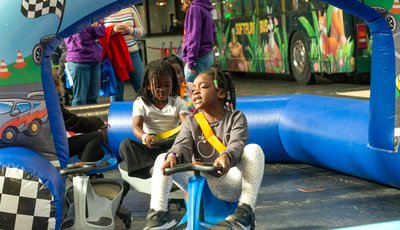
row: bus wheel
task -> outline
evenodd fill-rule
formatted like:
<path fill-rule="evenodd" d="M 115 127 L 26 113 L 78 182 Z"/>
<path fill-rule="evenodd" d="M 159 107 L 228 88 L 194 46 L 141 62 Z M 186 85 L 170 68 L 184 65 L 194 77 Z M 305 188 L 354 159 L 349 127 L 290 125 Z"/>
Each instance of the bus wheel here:
<path fill-rule="evenodd" d="M 295 32 L 291 40 L 290 51 L 290 64 L 291 72 L 296 80 L 299 84 L 304 85 L 315 84 L 316 80 L 315 76 L 311 73 L 309 56 L 308 55 L 309 51 L 307 43 L 305 41 L 305 36 L 300 32 Z"/>

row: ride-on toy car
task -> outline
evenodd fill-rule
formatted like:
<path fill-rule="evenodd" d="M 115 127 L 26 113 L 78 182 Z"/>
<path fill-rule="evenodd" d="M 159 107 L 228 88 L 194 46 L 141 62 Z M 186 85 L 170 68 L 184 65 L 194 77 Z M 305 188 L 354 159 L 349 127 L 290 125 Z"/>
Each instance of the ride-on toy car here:
<path fill-rule="evenodd" d="M 219 222 L 224 221 L 227 216 L 234 212 L 238 204 L 237 202 L 229 202 L 218 199 L 212 194 L 206 182 L 205 177 L 201 176 L 199 172 L 216 172 L 222 169 L 222 166 L 215 166 L 211 163 L 205 163 L 195 162 L 193 163 L 179 164 L 172 168 L 167 168 L 166 171 L 168 175 L 179 172 L 190 171 L 194 171 L 195 175 L 189 178 L 188 189 L 187 211 L 177 227 L 179 229 L 186 227 L 186 229 L 191 230 L 207 229 L 215 225 Z"/>

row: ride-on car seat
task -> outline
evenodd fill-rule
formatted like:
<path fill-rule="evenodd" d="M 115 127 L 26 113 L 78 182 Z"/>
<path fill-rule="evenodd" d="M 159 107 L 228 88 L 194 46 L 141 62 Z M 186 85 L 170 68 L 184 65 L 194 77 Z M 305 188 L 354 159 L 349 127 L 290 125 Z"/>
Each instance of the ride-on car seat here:
<path fill-rule="evenodd" d="M 86 164 L 80 171 L 79 167 L 70 165 L 70 166 L 75 168 L 71 175 L 78 173 L 84 175 L 81 171 L 85 171 L 85 175 L 89 175 L 90 180 L 88 184 L 83 184 L 88 187 L 87 191 L 91 191 L 92 188 L 96 194 L 100 191 L 100 196 L 104 196 L 110 199 L 115 199 L 114 197 L 119 193 L 122 186 L 120 183 L 109 179 L 103 179 L 103 173 L 117 168 L 118 164 L 118 158 L 111 150 L 108 144 L 104 141 L 101 146 L 104 153 L 104 157 L 90 165 L 91 170 L 87 170 L 88 166 Z M 99 105 L 95 105 L 77 106 L 71 110 L 76 114 L 80 116 L 84 116 L 88 117 L 92 116 L 101 117 L 102 119 L 107 121 L 107 117 L 109 104 L 103 105 Z M 122 219 L 125 224 L 126 228 L 130 228 L 132 220 L 132 214 L 129 210 L 122 206 L 122 199 L 119 198 L 120 202 L 117 207 L 116 214 L 113 210 L 113 216 L 117 215 Z M 89 179 L 85 177 L 83 178 L 79 177 L 77 178 L 73 177 L 73 185 L 66 192 L 66 199 L 71 209 L 75 209 L 69 204 L 73 204 L 74 198 L 75 196 L 73 195 L 76 190 L 75 186 L 82 183 L 77 180 Z M 70 164 L 78 163 L 81 164 L 77 154 L 69 159 Z M 107 130 L 102 130 L 106 140 L 108 134 Z M 89 212 L 98 212 L 89 208 Z M 64 173 L 71 174 L 69 169 Z M 78 220 L 84 222 L 89 220 Z M 73 212 L 68 214 L 72 216 Z"/>
<path fill-rule="evenodd" d="M 115 228 L 114 219 L 121 200 L 123 188 L 121 184 L 113 180 L 104 178 L 99 178 L 89 179 L 89 177 L 86 173 L 90 172 L 96 166 L 96 162 L 77 162 L 79 163 L 70 164 L 59 172 L 63 175 L 74 175 L 73 180 L 73 185 L 66 192 L 66 197 L 69 207 L 68 214 L 61 225 L 61 229 L 74 229 L 79 230 L 83 229 L 88 230 L 102 229 L 106 230 Z"/>

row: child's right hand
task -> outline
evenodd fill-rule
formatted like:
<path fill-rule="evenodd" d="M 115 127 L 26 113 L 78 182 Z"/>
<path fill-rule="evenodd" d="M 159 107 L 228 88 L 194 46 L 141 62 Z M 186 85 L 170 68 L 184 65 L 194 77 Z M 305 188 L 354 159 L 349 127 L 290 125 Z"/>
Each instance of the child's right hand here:
<path fill-rule="evenodd" d="M 220 165 L 224 168 L 222 170 L 217 172 L 217 173 L 222 175 L 223 174 L 227 173 L 231 167 L 230 160 L 228 154 L 222 154 L 214 161 L 214 165 Z"/>
<path fill-rule="evenodd" d="M 173 168 L 176 164 L 177 163 L 176 160 L 176 156 L 173 154 L 168 154 L 168 155 L 166 159 L 162 165 L 161 168 L 161 172 L 162 170 L 163 175 L 166 175 L 165 170 L 167 168 Z"/>

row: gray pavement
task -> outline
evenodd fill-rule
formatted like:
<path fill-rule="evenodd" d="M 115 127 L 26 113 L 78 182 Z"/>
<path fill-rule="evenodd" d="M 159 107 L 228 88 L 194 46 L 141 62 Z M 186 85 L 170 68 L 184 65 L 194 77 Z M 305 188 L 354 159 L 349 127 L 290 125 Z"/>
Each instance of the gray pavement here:
<path fill-rule="evenodd" d="M 299 164 L 266 164 L 264 177 L 259 192 L 256 211 L 257 229 L 267 230 L 272 229 L 280 230 L 305 229 L 329 229 L 348 226 L 353 226 L 400 219 L 400 190 L 380 185 L 309 165 Z M 295 81 L 285 80 L 276 80 L 270 77 L 267 79 L 234 78 L 237 97 L 256 95 L 307 94 L 346 97 L 365 99 L 369 99 L 369 85 L 364 85 L 333 83 L 325 79 L 318 79 L 319 84 L 310 86 L 299 86 Z M 123 201 L 123 205 L 133 212 L 134 220 L 130 229 L 143 229 L 145 222 L 145 216 L 148 210 L 150 195 L 139 193 L 131 189 Z M 118 170 L 106 172 L 104 176 L 123 182 Z M 125 85 L 125 100 L 134 99 L 136 95 L 130 86 Z M 178 211 L 176 207 L 172 205 L 171 212 L 174 217 L 179 218 L 184 214 L 185 208 Z M 116 216 L 116 229 L 126 229 L 124 223 Z M 109 103 L 108 98 L 101 98 L 100 103 Z"/>
<path fill-rule="evenodd" d="M 342 227 L 361 225 L 400 219 L 400 190 L 383 186 L 327 170 L 303 164 L 266 164 L 264 176 L 259 193 L 255 212 L 258 230 L 295 230 L 331 229 Z M 133 212 L 134 220 L 130 229 L 142 229 L 145 225 L 145 216 L 148 209 L 148 204 L 150 197 L 146 194 L 141 194 L 131 190 L 124 200 L 124 206 L 128 208 Z M 185 210 L 179 211 L 171 204 L 171 214 L 178 219 L 183 215 Z M 117 229 L 126 229 L 121 220 L 116 217 Z M 117 171 L 112 174 L 111 178 L 119 176 Z"/>
<path fill-rule="evenodd" d="M 261 76 L 257 77 L 233 77 L 234 82 L 236 89 L 236 96 L 241 97 L 257 95 L 271 95 L 294 94 L 303 94 L 322 95 L 329 96 L 348 97 L 360 99 L 365 99 L 369 98 L 369 85 L 363 84 L 335 83 L 325 78 L 319 77 L 317 79 L 318 84 L 305 86 L 298 85 L 296 81 L 287 77 L 283 77 L 278 75 L 279 76 L 271 76 L 265 77 Z M 124 96 L 125 100 L 133 100 L 137 96 L 130 85 L 126 84 L 125 87 L 125 92 Z M 101 97 L 98 103 L 109 103 L 109 99 L 106 97 Z"/>

